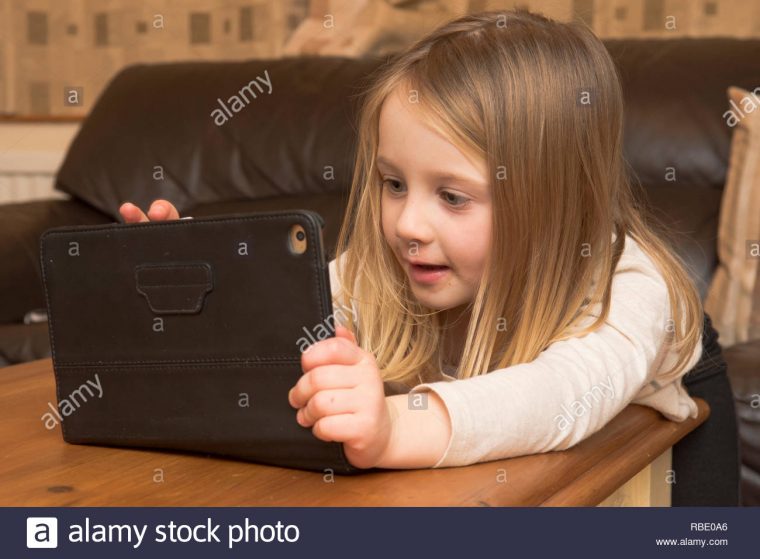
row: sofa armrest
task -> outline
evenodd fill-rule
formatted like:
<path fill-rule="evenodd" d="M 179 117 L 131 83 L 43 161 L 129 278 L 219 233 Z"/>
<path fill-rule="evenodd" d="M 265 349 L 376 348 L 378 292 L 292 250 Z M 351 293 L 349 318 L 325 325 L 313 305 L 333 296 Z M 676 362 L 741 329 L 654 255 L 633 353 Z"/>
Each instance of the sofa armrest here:
<path fill-rule="evenodd" d="M 39 257 L 39 240 L 42 233 L 49 228 L 68 225 L 80 225 L 108 223 L 114 221 L 108 216 L 75 198 L 70 200 L 40 200 L 0 205 L 0 262 L 3 270 L 0 274 L 0 323 L 20 322 L 28 311 L 33 309 L 46 308 L 41 277 Z"/>
<path fill-rule="evenodd" d="M 728 366 L 728 374 L 734 396 L 740 440 L 742 469 L 741 480 L 742 504 L 746 506 L 760 506 L 760 338 L 731 346 L 722 351 Z"/>

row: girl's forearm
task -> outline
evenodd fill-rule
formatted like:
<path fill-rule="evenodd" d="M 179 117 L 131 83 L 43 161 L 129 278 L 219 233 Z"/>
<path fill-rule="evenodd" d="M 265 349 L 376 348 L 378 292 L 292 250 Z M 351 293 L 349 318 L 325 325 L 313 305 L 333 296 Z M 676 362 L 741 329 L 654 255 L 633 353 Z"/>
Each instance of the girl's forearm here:
<path fill-rule="evenodd" d="M 431 391 L 427 393 L 427 409 L 410 408 L 408 394 L 402 394 L 385 397 L 392 423 L 391 437 L 388 447 L 376 466 L 382 468 L 404 469 L 421 468 L 429 468 L 436 464 L 446 451 L 451 434 L 450 418 L 444 403 L 436 393 Z"/>

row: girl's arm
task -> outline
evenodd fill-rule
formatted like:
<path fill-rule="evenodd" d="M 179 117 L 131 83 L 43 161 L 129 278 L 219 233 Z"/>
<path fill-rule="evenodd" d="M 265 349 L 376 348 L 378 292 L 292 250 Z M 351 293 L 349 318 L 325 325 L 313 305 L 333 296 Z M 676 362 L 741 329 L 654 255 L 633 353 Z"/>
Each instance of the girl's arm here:
<path fill-rule="evenodd" d="M 451 437 L 451 425 L 446 407 L 435 391 L 423 396 L 427 401 L 415 402 L 409 400 L 415 397 L 409 394 L 401 394 L 385 397 L 393 425 L 389 445 L 376 467 L 397 469 L 416 468 L 430 468 L 440 460 L 447 448 Z"/>
<path fill-rule="evenodd" d="M 681 380 L 661 387 L 654 382 L 657 371 L 672 366 L 675 355 L 664 348 L 670 314 L 666 285 L 655 266 L 636 245 L 623 256 L 613 281 L 611 307 L 607 321 L 600 329 L 583 337 L 555 342 L 532 361 L 468 379 L 417 385 L 408 395 L 388 397 L 397 415 L 391 444 L 383 460 L 383 467 L 429 467 L 433 458 L 440 457 L 433 467 L 456 466 L 569 448 L 600 429 L 630 403 L 635 401 L 657 408 L 670 419 L 679 420 L 696 415 L 696 405 L 682 386 Z M 419 392 L 428 392 L 429 413 L 405 408 L 406 399 Z M 700 343 L 684 373 L 696 364 L 703 350 Z M 448 428 L 442 417 L 450 418 L 450 439 L 446 438 Z"/>

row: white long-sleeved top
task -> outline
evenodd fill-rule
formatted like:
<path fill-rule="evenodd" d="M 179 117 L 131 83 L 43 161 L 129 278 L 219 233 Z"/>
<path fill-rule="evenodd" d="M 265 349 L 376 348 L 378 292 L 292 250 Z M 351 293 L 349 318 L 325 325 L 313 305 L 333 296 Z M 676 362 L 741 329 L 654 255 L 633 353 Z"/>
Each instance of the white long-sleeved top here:
<path fill-rule="evenodd" d="M 658 383 L 658 375 L 674 365 L 678 354 L 665 346 L 671 316 L 666 283 L 653 262 L 629 234 L 613 278 L 610 312 L 604 324 L 596 332 L 553 343 L 530 362 L 495 370 L 483 375 L 458 380 L 442 372 L 441 381 L 419 384 L 410 393 L 433 391 L 443 400 L 450 416 L 452 432 L 447 448 L 434 468 L 467 465 L 480 462 L 570 448 L 602 428 L 630 403 L 645 405 L 657 410 L 670 420 L 681 421 L 697 415 L 697 405 L 682 385 L 682 378 L 700 359 L 703 345 L 698 343 L 691 358 L 676 381 L 665 384 Z M 342 308 L 345 315 L 347 307 L 335 299 L 340 287 L 333 259 L 329 265 L 334 309 Z M 601 304 L 592 313 L 599 317 Z"/>

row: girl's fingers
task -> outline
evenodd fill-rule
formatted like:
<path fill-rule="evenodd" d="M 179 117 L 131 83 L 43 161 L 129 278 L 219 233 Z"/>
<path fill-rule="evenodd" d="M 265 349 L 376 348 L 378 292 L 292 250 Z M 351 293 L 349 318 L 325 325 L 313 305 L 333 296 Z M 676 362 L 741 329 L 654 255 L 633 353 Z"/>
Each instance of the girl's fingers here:
<path fill-rule="evenodd" d="M 119 211 L 126 223 L 136 223 L 145 222 L 149 221 L 148 217 L 138 207 L 131 203 L 125 202 L 119 209 Z"/>
<path fill-rule="evenodd" d="M 349 442 L 361 436 L 360 427 L 353 414 L 339 414 L 326 416 L 318 419 L 311 429 L 314 436 L 324 441 Z"/>
<path fill-rule="evenodd" d="M 179 219 L 179 214 L 177 209 L 168 201 L 159 199 L 152 203 L 147 215 L 138 207 L 127 201 L 120 207 L 119 211 L 126 223 L 138 223 L 152 221 L 174 220 Z"/>
<path fill-rule="evenodd" d="M 179 219 L 179 214 L 176 208 L 167 200 L 160 199 L 153 202 L 148 212 L 148 216 L 152 221 L 173 220 Z"/>
<path fill-rule="evenodd" d="M 359 384 L 361 380 L 355 373 L 354 368 L 338 365 L 328 365 L 315 368 L 302 375 L 294 387 L 289 391 L 288 400 L 290 405 L 295 408 L 302 408 L 317 392 L 336 389 L 348 389 L 353 388 Z"/>
<path fill-rule="evenodd" d="M 299 409 L 297 415 L 297 420 L 299 424 L 305 427 L 311 427 L 318 419 L 328 416 L 339 414 L 352 414 L 355 410 L 355 395 L 353 391 L 349 389 L 335 389 L 333 390 L 325 390 L 317 392 L 308 402 L 305 406 Z"/>
<path fill-rule="evenodd" d="M 356 364 L 364 358 L 364 352 L 353 342 L 345 338 L 339 337 L 333 337 L 322 340 L 311 345 L 302 353 L 301 363 L 303 372 L 307 372 L 316 367 L 324 365 L 335 364 L 351 365 Z"/>

